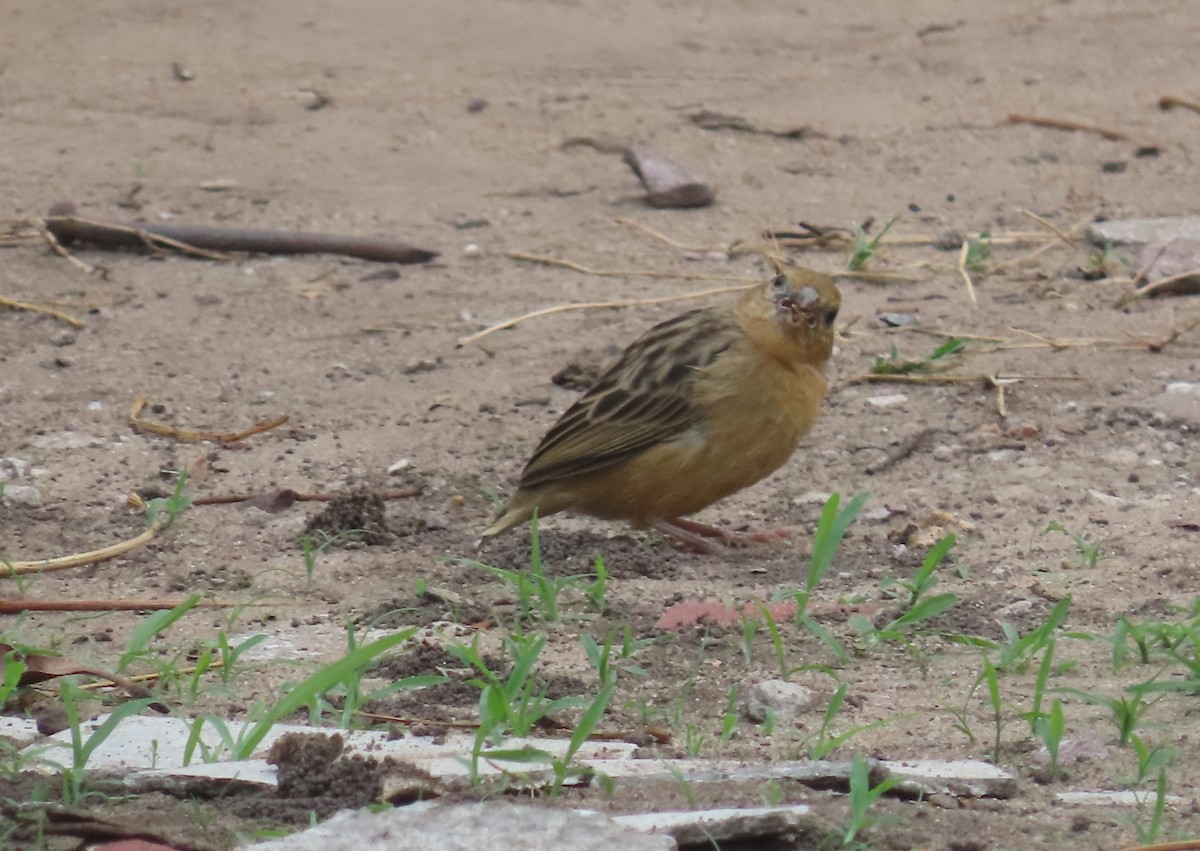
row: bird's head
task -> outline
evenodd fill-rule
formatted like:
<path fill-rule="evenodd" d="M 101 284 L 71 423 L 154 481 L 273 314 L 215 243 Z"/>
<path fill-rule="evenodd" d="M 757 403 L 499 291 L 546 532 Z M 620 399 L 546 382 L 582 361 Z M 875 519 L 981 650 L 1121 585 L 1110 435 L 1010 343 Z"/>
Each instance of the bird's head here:
<path fill-rule="evenodd" d="M 774 265 L 776 274 L 770 281 L 750 292 L 742 305 L 742 316 L 749 324 L 748 330 L 759 345 L 769 350 L 777 357 L 787 360 L 799 359 L 814 365 L 823 364 L 831 355 L 834 338 L 834 326 L 841 304 L 840 293 L 830 276 L 809 269 Z"/>

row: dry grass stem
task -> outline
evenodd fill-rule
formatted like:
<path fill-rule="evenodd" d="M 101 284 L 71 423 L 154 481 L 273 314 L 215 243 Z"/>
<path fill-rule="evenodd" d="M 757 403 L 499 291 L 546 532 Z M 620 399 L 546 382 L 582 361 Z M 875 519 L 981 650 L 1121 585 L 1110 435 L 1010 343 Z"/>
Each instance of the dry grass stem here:
<path fill-rule="evenodd" d="M 245 430 L 236 432 L 220 432 L 198 431 L 170 426 L 141 418 L 140 414 L 149 402 L 140 396 L 133 401 L 129 416 L 131 424 L 139 431 L 148 432 L 188 442 L 197 442 L 232 443 L 277 427 L 287 422 L 289 418 L 284 415 L 265 420 Z"/>
<path fill-rule="evenodd" d="M 621 278 L 636 277 L 666 278 L 686 280 L 715 281 L 734 281 L 747 283 L 758 282 L 759 278 L 741 275 L 732 275 L 645 270 L 614 270 L 594 269 L 571 261 L 520 252 L 509 252 L 509 258 L 519 261 L 565 268 L 582 274 L 600 277 L 617 277 Z"/>
<path fill-rule="evenodd" d="M 2 296 L 0 296 L 0 306 L 7 307 L 11 309 L 38 313 L 55 318 L 77 329 L 87 328 L 85 323 L 55 309 L 19 301 Z"/>
<path fill-rule="evenodd" d="M 1119 298 L 1115 306 L 1120 308 L 1133 301 L 1165 291 L 1169 292 L 1177 290 L 1184 292 L 1191 292 L 1200 291 L 1200 267 L 1162 278 L 1125 294 Z M 1184 287 L 1179 287 L 1180 283 L 1194 278 L 1195 284 Z"/>
<path fill-rule="evenodd" d="M 853 280 L 862 282 L 883 284 L 890 283 L 920 283 L 926 279 L 898 273 L 876 272 L 861 270 L 854 271 L 850 270 L 829 271 L 829 276 L 837 280 Z"/>
<path fill-rule="evenodd" d="M 984 382 L 996 387 L 997 382 L 1011 383 L 1019 381 L 1047 380 L 1058 381 L 1069 381 L 1080 380 L 1078 375 L 1042 375 L 1038 374 L 1020 375 L 976 374 L 962 374 L 940 373 L 915 375 L 909 374 L 887 374 L 867 373 L 844 380 L 841 384 L 874 383 L 937 384 L 972 383 Z"/>
<path fill-rule="evenodd" d="M 1019 209 L 1020 213 L 1032 219 L 1054 234 L 1062 242 L 1072 247 L 1078 247 L 1078 240 L 1074 238 L 1041 216 L 1026 209 Z"/>
<path fill-rule="evenodd" d="M 1023 123 L 1043 127 L 1070 131 L 1091 132 L 1113 141 L 1123 141 L 1130 142 L 1134 141 L 1128 134 L 1100 126 L 1072 120 L 1049 117 L 1043 117 L 1017 113 L 1009 113 L 1008 118 L 1009 123 Z"/>
<path fill-rule="evenodd" d="M 960 275 L 965 282 L 968 295 L 973 306 L 977 306 L 978 302 L 972 280 L 966 266 L 967 259 L 970 251 L 970 241 L 963 241 L 959 254 L 957 268 Z"/>
<path fill-rule="evenodd" d="M 461 347 L 479 340 L 491 334 L 531 319 L 554 314 L 574 311 L 596 309 L 606 309 L 659 304 L 703 298 L 726 293 L 743 291 L 758 284 L 746 284 L 741 286 L 724 287 L 677 295 L 639 299 L 567 304 L 557 305 L 537 310 L 499 322 L 471 335 L 461 338 L 457 342 L 456 347 Z"/>
<path fill-rule="evenodd" d="M 632 220 L 622 218 L 618 218 L 613 221 L 619 225 L 630 227 L 643 233 L 672 247 L 685 252 L 706 253 L 717 251 L 726 251 L 726 249 L 694 245 L 689 245 L 679 242 L 648 226 Z"/>
<path fill-rule="evenodd" d="M 1200 112 L 1200 102 L 1193 101 L 1170 95 L 1160 97 L 1158 104 L 1159 108 L 1165 110 L 1177 107 L 1188 109 L 1193 111 Z"/>
<path fill-rule="evenodd" d="M 92 274 L 98 271 L 98 267 L 89 264 L 77 258 L 63 246 L 56 236 L 50 231 L 42 219 L 31 219 L 28 223 L 49 246 L 56 253 L 63 257 L 72 265 L 86 274 Z"/>
<path fill-rule="evenodd" d="M 26 598 L 0 598 L 0 614 L 15 614 L 32 611 L 92 612 L 170 610 L 187 602 L 187 598 L 138 600 L 122 599 L 74 600 L 59 599 L 51 600 L 41 600 Z M 246 604 L 239 601 L 214 599 L 215 600 L 201 600 L 194 604 L 196 608 L 231 608 Z"/>
<path fill-rule="evenodd" d="M 146 530 L 134 538 L 95 550 L 56 558 L 34 561 L 8 562 L 0 561 L 0 578 L 39 573 L 77 567 L 113 559 L 144 545 L 155 538 L 168 522 L 168 518 L 164 516 L 150 524 Z"/>

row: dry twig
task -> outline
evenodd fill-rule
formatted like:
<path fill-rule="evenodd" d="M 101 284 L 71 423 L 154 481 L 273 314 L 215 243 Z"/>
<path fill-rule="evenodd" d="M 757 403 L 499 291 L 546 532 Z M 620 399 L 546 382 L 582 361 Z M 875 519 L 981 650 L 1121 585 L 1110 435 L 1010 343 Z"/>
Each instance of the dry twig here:
<path fill-rule="evenodd" d="M 1160 98 L 1158 102 L 1159 109 L 1168 110 L 1174 107 L 1186 108 L 1193 111 L 1200 112 L 1200 102 L 1197 102 L 1170 95 L 1165 95 Z"/>
<path fill-rule="evenodd" d="M 1096 133 L 1107 139 L 1115 141 L 1134 141 L 1129 135 L 1121 131 L 1114 130 L 1091 124 L 1065 119 L 1035 116 L 1017 113 L 1010 113 L 1007 120 L 1011 123 L 1022 123 L 1062 130 Z"/>
<path fill-rule="evenodd" d="M 169 516 L 163 515 L 150 524 L 147 529 L 137 536 L 126 541 L 95 550 L 61 557 L 36 561 L 8 562 L 0 561 L 0 578 L 73 568 L 113 559 L 144 545 L 155 538 L 169 523 Z"/>
<path fill-rule="evenodd" d="M 1166 294 L 1195 293 L 1200 290 L 1200 267 L 1159 279 L 1151 283 L 1144 285 L 1122 295 L 1116 303 L 1115 307 L 1121 307 L 1135 300 L 1153 295 Z"/>
<path fill-rule="evenodd" d="M 15 614 L 32 611 L 56 611 L 81 612 L 170 610 L 186 603 L 186 598 L 170 599 L 132 600 L 126 599 L 88 600 L 39 600 L 27 598 L 0 598 L 0 614 Z M 197 608 L 230 608 L 248 604 L 237 601 L 216 599 L 214 600 L 200 600 L 193 605 Z"/>
<path fill-rule="evenodd" d="M 79 329 L 86 328 L 86 324 L 79 320 L 52 308 L 37 305 L 19 301 L 0 296 L 0 306 L 7 307 L 11 309 L 38 313 L 50 316 L 64 322 L 72 327 Z"/>
<path fill-rule="evenodd" d="M 731 281 L 747 283 L 758 282 L 759 278 L 747 276 L 646 270 L 617 270 L 595 269 L 570 261 L 550 257 L 519 252 L 509 252 L 509 257 L 514 260 L 563 268 L 582 274 L 599 277 L 644 277 L 707 281 Z"/>
<path fill-rule="evenodd" d="M 958 272 L 965 282 L 968 294 L 972 305 L 977 305 L 977 300 L 975 291 L 972 280 L 966 266 L 971 244 L 969 240 L 965 240 L 962 244 L 957 263 Z"/>
<path fill-rule="evenodd" d="M 459 339 L 455 347 L 461 347 L 479 340 L 496 332 L 516 325 L 527 320 L 553 314 L 580 310 L 617 308 L 658 304 L 709 297 L 715 295 L 746 290 L 757 284 L 747 284 L 742 286 L 724 287 L 670 296 L 602 302 L 563 304 L 544 308 L 496 323 L 474 334 Z"/>
<path fill-rule="evenodd" d="M 289 418 L 284 415 L 265 420 L 247 429 L 237 432 L 221 432 L 195 431 L 171 426 L 140 418 L 141 413 L 148 403 L 147 399 L 139 397 L 135 399 L 131 406 L 130 417 L 131 424 L 138 430 L 169 437 L 188 442 L 201 442 L 232 443 L 277 427 L 287 422 Z"/>

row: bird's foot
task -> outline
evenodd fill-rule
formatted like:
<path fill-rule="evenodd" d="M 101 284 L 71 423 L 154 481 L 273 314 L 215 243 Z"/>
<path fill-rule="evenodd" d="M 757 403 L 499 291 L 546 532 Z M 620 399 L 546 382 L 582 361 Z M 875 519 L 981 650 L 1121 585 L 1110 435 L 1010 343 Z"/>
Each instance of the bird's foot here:
<path fill-rule="evenodd" d="M 655 521 L 651 524 L 652 528 L 680 543 L 689 549 L 706 554 L 716 553 L 727 547 L 748 547 L 756 544 L 771 543 L 790 537 L 790 532 L 781 529 L 775 530 L 737 532 L 724 530 L 705 524 L 679 518 Z"/>

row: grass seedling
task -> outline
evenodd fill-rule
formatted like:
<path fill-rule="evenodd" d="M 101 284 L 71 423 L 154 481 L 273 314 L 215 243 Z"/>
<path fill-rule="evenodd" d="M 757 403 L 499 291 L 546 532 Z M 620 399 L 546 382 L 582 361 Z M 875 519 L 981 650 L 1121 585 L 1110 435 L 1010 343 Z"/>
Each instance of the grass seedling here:
<path fill-rule="evenodd" d="M 753 663 L 753 645 L 764 623 L 758 619 L 747 614 L 744 608 L 739 611 L 739 620 L 742 632 L 740 643 L 740 648 L 744 663 L 748 667 Z"/>
<path fill-rule="evenodd" d="M 418 689 L 446 682 L 448 678 L 441 675 L 416 675 L 403 678 L 368 692 L 363 691 L 361 685 L 363 669 L 346 669 L 344 678 L 328 692 L 332 694 L 340 694 L 342 702 L 338 726 L 343 729 L 350 729 L 354 724 L 354 719 L 366 705 L 374 701 L 382 700 L 399 691 Z M 353 622 L 348 619 L 345 625 L 348 655 L 359 649 Z M 316 699 L 310 705 L 310 713 L 321 703 L 323 699 Z M 410 628 L 409 635 L 415 633 L 415 628 Z"/>
<path fill-rule="evenodd" d="M 332 535 L 323 530 L 317 529 L 306 534 L 299 541 L 304 563 L 306 579 L 306 584 L 311 587 L 314 579 L 315 571 L 319 558 L 330 548 L 367 533 L 367 529 L 352 529 L 344 530 Z"/>
<path fill-rule="evenodd" d="M 594 577 L 592 582 L 583 584 L 583 592 L 596 610 L 603 613 L 607 607 L 607 590 L 608 572 L 602 555 L 596 554 L 594 562 Z"/>
<path fill-rule="evenodd" d="M 891 347 L 889 356 L 877 355 L 870 370 L 873 375 L 899 375 L 928 374 L 938 372 L 951 367 L 949 360 L 963 352 L 965 348 L 964 341 L 951 337 L 927 355 L 918 359 L 901 359 L 895 346 Z"/>
<path fill-rule="evenodd" d="M 1044 720 L 1042 708 L 1050 675 L 1053 670 L 1056 643 L 1053 639 L 1046 645 L 1034 684 L 1033 706 L 1026 717 L 1030 724 L 1030 730 L 1032 735 L 1040 735 L 1039 726 Z"/>
<path fill-rule="evenodd" d="M 964 267 L 972 273 L 981 274 L 987 271 L 987 262 L 991 255 L 991 235 L 989 231 L 983 231 L 977 237 L 969 239 L 966 253 L 963 263 Z"/>
<path fill-rule="evenodd" d="M 881 582 L 881 589 L 888 593 L 894 593 L 893 588 L 898 585 L 908 595 L 903 601 L 903 610 L 885 626 L 877 629 L 870 620 L 860 615 L 852 616 L 848 621 L 859 635 L 860 641 L 857 649 L 862 652 L 884 641 L 896 641 L 912 647 L 907 635 L 917 625 L 942 613 L 956 604 L 958 596 L 948 593 L 925 597 L 938 583 L 934 572 L 957 541 L 954 535 L 948 535 L 939 540 L 927 554 L 920 569 L 907 581 Z"/>
<path fill-rule="evenodd" d="M 881 796 L 901 782 L 899 777 L 888 777 L 882 780 L 875 786 L 871 786 L 869 764 L 861 754 L 854 756 L 851 766 L 849 782 L 849 796 L 850 811 L 843 833 L 843 845 L 848 846 L 853 844 L 858 834 L 870 827 L 876 820 L 868 817 L 869 811 Z"/>
<path fill-rule="evenodd" d="M 193 498 L 188 494 L 184 490 L 188 477 L 186 473 L 180 473 L 173 491 L 169 497 L 160 497 L 149 500 L 146 505 L 146 516 L 148 525 L 153 526 L 157 524 L 161 531 L 170 528 L 180 515 L 191 506 Z"/>
<path fill-rule="evenodd" d="M 727 694 L 725 710 L 722 716 L 722 728 L 720 740 L 723 744 L 729 742 L 735 733 L 737 728 L 739 715 L 737 711 L 738 688 L 734 684 Z"/>
<path fill-rule="evenodd" d="M 1112 240 L 1106 240 L 1102 247 L 1088 255 L 1082 268 L 1083 277 L 1087 280 L 1098 280 L 1117 275 L 1123 265 L 1129 265 L 1131 261 L 1127 256 L 1115 252 Z"/>
<path fill-rule="evenodd" d="M 997 668 L 1005 673 L 1025 671 L 1040 652 L 1044 651 L 1053 644 L 1057 630 L 1065 620 L 1072 599 L 1068 596 L 1059 600 L 1047 617 L 1045 622 L 1025 636 L 1021 636 L 1014 626 L 1006 621 L 1000 625 L 1005 637 L 1005 642 L 993 646 L 1000 650 Z"/>
<path fill-rule="evenodd" d="M 140 712 L 154 701 L 148 697 L 119 704 L 85 739 L 79 713 L 79 702 L 84 694 L 71 678 L 63 678 L 60 690 L 60 696 L 66 714 L 68 728 L 71 734 L 71 763 L 62 769 L 62 799 L 67 806 L 76 806 L 83 802 L 85 796 L 83 790 L 86 766 L 93 753 L 112 733 L 123 720 Z"/>
<path fill-rule="evenodd" d="M 597 670 L 601 682 L 607 682 L 610 676 L 615 676 L 617 668 L 610 663 L 616 633 L 615 629 L 606 638 L 602 646 L 589 634 L 580 634 L 579 641 L 589 660 Z M 626 624 L 623 635 L 623 639 L 618 651 L 617 660 L 622 663 L 620 670 L 642 677 L 648 677 L 649 673 L 645 668 L 632 662 L 633 657 L 644 648 L 654 643 L 657 639 L 651 638 L 634 640 L 631 627 Z"/>
<path fill-rule="evenodd" d="M 538 526 L 538 519 L 536 511 L 530 522 L 531 538 L 530 567 L 528 571 L 506 569 L 468 559 L 457 559 L 459 563 L 485 570 L 510 582 L 517 593 L 521 611 L 520 618 L 522 622 L 533 620 L 536 614 L 543 622 L 554 623 L 561 619 L 560 598 L 563 593 L 578 586 L 585 586 L 585 592 L 589 597 L 603 599 L 606 592 L 607 572 L 600 558 L 597 562 L 597 572 L 594 576 L 574 575 L 552 579 L 546 576 L 542 559 Z M 589 585 L 585 583 L 589 578 L 593 580 Z"/>
<path fill-rule="evenodd" d="M 840 494 L 835 491 L 826 502 L 814 534 L 812 551 L 804 588 L 790 593 L 797 604 L 796 622 L 797 626 L 808 630 L 842 662 L 848 659 L 847 651 L 840 641 L 808 614 L 807 607 L 812 594 L 830 567 L 848 528 L 869 498 L 869 493 L 862 492 L 854 496 L 843 509 L 839 509 Z M 768 618 L 768 629 L 771 622 Z"/>
<path fill-rule="evenodd" d="M 1091 704 L 1108 708 L 1118 732 L 1119 742 L 1122 746 L 1128 745 L 1146 713 L 1162 697 L 1146 701 L 1146 696 L 1149 692 L 1157 690 L 1155 680 L 1126 688 L 1128 695 L 1112 696 L 1089 692 L 1072 688 L 1061 688 L 1056 690 L 1074 695 Z"/>
<path fill-rule="evenodd" d="M 1043 535 L 1053 532 L 1059 532 L 1070 537 L 1075 544 L 1081 565 L 1086 568 L 1095 568 L 1102 557 L 1100 544 L 1088 540 L 1083 536 L 1072 532 L 1056 522 L 1052 522 L 1042 531 Z"/>
<path fill-rule="evenodd" d="M 1037 717 L 1033 722 L 1034 732 L 1042 741 L 1050 757 L 1049 770 L 1049 775 L 1052 780 L 1058 773 L 1058 760 L 1060 748 L 1065 730 L 1065 719 L 1061 700 L 1055 699 L 1052 704 L 1049 713 Z"/>
<path fill-rule="evenodd" d="M 982 670 L 977 685 L 981 682 L 986 685 L 988 699 L 993 713 L 994 729 L 992 756 L 993 763 L 998 764 L 1000 760 L 1000 753 L 1003 727 L 1004 723 L 1003 710 L 997 671 L 985 654 L 982 658 Z"/>
<path fill-rule="evenodd" d="M 216 716 L 195 719 L 185 750 L 184 763 L 188 765 L 197 747 L 201 748 L 206 762 L 214 761 L 218 755 L 217 751 L 205 747 L 200 738 L 201 728 L 206 723 L 215 728 L 231 758 L 235 760 L 247 759 L 256 750 L 273 726 L 302 708 L 313 705 L 327 692 L 351 679 L 359 678 L 368 664 L 381 654 L 411 638 L 418 630 L 413 626 L 352 650 L 340 659 L 320 669 L 300 683 L 290 688 L 278 702 L 268 707 L 261 701 L 249 712 L 249 717 L 257 718 L 244 724 L 235 736 L 223 719 Z"/>
<path fill-rule="evenodd" d="M 1138 764 L 1138 769 L 1135 784 L 1142 785 L 1148 778 L 1173 765 L 1179 754 L 1178 749 L 1159 744 L 1151 748 L 1139 735 L 1135 733 L 1130 735 L 1130 742 L 1134 749 Z"/>
<path fill-rule="evenodd" d="M 550 713 L 579 707 L 585 703 L 580 697 L 569 697 L 552 700 L 546 697 L 545 690 L 539 687 L 533 675 L 533 667 L 537 662 L 547 640 L 545 636 L 530 634 L 519 637 L 505 636 L 503 645 L 513 664 L 505 679 L 490 668 L 478 650 L 478 637 L 469 645 L 447 645 L 446 650 L 462 662 L 478 671 L 480 675 L 467 682 L 480 688 L 481 729 L 485 730 L 485 738 L 497 743 L 506 732 L 524 738 L 540 720 Z"/>
<path fill-rule="evenodd" d="M 1139 842 L 1145 845 L 1155 844 L 1160 837 L 1167 799 L 1168 785 L 1166 770 L 1161 768 L 1158 773 L 1153 808 L 1150 813 L 1149 820 L 1144 826 L 1140 821 L 1134 823 Z M 1145 804 L 1139 801 L 1138 810 L 1140 815 L 1144 814 Z"/>
<path fill-rule="evenodd" d="M 885 725 L 885 721 L 881 719 L 865 724 L 855 726 L 844 732 L 835 736 L 830 736 L 829 732 L 832 722 L 839 714 L 844 704 L 847 691 L 847 687 L 844 683 L 839 685 L 832 696 L 824 714 L 817 735 L 817 741 L 807 748 L 808 758 L 815 760 L 823 759 L 839 747 L 858 734 Z"/>
<path fill-rule="evenodd" d="M 137 660 L 148 660 L 151 652 L 147 649 L 151 640 L 169 628 L 195 607 L 201 599 L 200 595 L 193 595 L 174 608 L 155 612 L 144 618 L 131 634 L 117 664 L 117 673 L 124 673 L 131 663 Z"/>
<path fill-rule="evenodd" d="M 868 262 L 875 254 L 882 239 L 900 217 L 896 216 L 886 223 L 882 229 L 873 237 L 869 237 L 863 227 L 855 225 L 853 230 L 855 241 L 855 246 L 847 262 L 847 270 L 852 271 L 860 271 L 865 269 Z"/>

